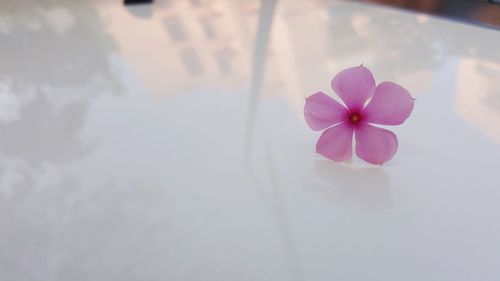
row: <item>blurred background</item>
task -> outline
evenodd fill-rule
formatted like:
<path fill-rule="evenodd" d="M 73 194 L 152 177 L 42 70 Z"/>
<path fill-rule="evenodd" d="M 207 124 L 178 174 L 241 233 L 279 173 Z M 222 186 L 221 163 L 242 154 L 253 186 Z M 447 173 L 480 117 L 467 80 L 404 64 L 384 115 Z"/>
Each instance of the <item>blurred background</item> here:
<path fill-rule="evenodd" d="M 360 0 L 363 2 L 373 3 L 397 7 L 431 14 L 468 22 L 474 24 L 478 24 L 498 29 L 500 26 L 500 11 L 499 0 Z"/>

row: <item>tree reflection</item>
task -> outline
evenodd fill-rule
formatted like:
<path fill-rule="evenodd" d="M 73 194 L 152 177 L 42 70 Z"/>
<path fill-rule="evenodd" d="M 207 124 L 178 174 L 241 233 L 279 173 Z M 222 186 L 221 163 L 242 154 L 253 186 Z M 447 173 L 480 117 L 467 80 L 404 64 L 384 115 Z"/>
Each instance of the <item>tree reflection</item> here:
<path fill-rule="evenodd" d="M 88 4 L 63 5 L 55 1 L 46 1 L 42 4 L 32 3 L 34 8 L 28 9 L 14 2 L 6 3 L 6 9 L 0 10 L 0 16 L 3 20 L 3 34 L 1 34 L 0 49 L 0 101 L 9 101 L 8 105 L 0 106 L 0 152 L 10 158 L 18 158 L 33 166 L 40 162 L 57 162 L 77 159 L 87 154 L 92 148 L 92 144 L 79 140 L 78 133 L 83 127 L 91 101 L 101 94 L 115 94 L 121 92 L 110 62 L 110 53 L 116 48 L 111 37 L 103 31 L 103 23 L 94 8 Z"/>

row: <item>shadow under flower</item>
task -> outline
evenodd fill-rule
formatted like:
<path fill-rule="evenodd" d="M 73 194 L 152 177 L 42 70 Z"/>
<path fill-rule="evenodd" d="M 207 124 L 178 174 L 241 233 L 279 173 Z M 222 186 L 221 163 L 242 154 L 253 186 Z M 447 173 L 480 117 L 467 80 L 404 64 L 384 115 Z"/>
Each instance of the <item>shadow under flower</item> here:
<path fill-rule="evenodd" d="M 336 204 L 367 210 L 385 210 L 393 207 L 393 202 L 391 196 L 391 185 L 388 177 L 382 167 L 356 167 L 351 164 L 346 164 L 325 160 L 321 160 L 315 162 L 315 168 L 316 172 L 320 178 L 324 179 L 324 182 L 306 183 L 306 188 L 313 191 L 323 193 L 328 197 L 328 200 L 332 201 Z"/>

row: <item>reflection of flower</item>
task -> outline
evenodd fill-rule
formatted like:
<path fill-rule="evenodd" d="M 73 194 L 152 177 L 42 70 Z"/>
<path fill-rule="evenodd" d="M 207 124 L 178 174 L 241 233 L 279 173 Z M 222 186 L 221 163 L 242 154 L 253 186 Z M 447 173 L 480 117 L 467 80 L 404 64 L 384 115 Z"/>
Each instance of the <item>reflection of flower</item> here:
<path fill-rule="evenodd" d="M 380 167 L 355 167 L 352 165 L 347 165 L 324 160 L 315 162 L 315 168 L 317 175 L 322 179 L 320 182 L 306 183 L 306 189 L 324 194 L 327 200 L 332 202 L 341 206 L 375 211 L 378 210 L 384 210 L 392 208 L 394 204 L 391 195 L 391 184 L 388 175 Z"/>
<path fill-rule="evenodd" d="M 345 161 L 352 158 L 352 140 L 354 132 L 356 139 L 356 155 L 371 164 L 381 164 L 391 159 L 397 150 L 398 143 L 395 134 L 391 131 L 373 126 L 369 123 L 384 125 L 398 125 L 403 123 L 409 116 L 413 108 L 414 100 L 404 88 L 392 82 L 383 82 L 376 86 L 372 73 L 364 65 L 347 69 L 336 75 L 331 83 L 332 88 L 346 104 L 347 108 L 322 92 L 314 94 L 307 98 L 304 110 L 305 119 L 310 128 L 314 130 L 328 129 L 323 132 L 316 145 L 317 152 L 330 159 L 337 161 Z"/>

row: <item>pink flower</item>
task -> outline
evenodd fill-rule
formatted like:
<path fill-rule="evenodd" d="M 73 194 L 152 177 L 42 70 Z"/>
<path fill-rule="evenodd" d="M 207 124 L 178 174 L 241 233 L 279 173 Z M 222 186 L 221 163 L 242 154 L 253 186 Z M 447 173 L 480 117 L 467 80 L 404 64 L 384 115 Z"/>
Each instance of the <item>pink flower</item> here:
<path fill-rule="evenodd" d="M 361 66 L 347 69 L 341 72 L 334 77 L 331 83 L 332 88 L 343 101 L 346 107 L 322 92 L 315 93 L 307 98 L 304 109 L 305 120 L 311 129 L 318 131 L 326 129 L 321 135 L 316 144 L 316 151 L 327 158 L 337 161 L 346 161 L 352 159 L 352 146 L 353 134 L 356 139 L 355 143 L 356 155 L 367 162 L 374 164 L 381 164 L 391 159 L 397 150 L 398 142 L 395 134 L 388 130 L 376 127 L 370 124 L 391 125 L 398 125 L 403 123 L 409 116 L 413 108 L 414 100 L 406 89 L 397 84 L 390 82 L 382 82 L 376 86 L 373 76 L 368 68 Z"/>

